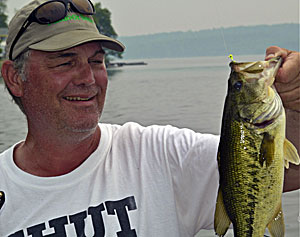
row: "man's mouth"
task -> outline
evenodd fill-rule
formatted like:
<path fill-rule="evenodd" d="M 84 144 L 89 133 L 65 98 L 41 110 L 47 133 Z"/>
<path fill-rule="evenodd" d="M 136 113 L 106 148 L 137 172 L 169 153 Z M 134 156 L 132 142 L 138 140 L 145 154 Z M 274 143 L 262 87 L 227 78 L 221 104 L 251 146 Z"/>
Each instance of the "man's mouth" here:
<path fill-rule="evenodd" d="M 88 101 L 94 98 L 95 97 L 77 97 L 67 96 L 62 98 L 66 99 L 64 100 L 73 101 Z"/>

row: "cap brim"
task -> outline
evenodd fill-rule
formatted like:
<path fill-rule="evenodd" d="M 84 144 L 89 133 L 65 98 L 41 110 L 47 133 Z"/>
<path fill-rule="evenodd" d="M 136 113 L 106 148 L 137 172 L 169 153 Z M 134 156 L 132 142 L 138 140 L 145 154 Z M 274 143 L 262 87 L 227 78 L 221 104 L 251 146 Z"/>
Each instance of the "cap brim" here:
<path fill-rule="evenodd" d="M 123 52 L 125 48 L 123 44 L 118 41 L 114 39 L 98 33 L 99 32 L 95 32 L 88 30 L 74 30 L 72 31 L 64 32 L 56 35 L 37 43 L 30 45 L 29 48 L 37 50 L 48 51 L 52 52 L 55 51 L 59 51 L 68 49 L 87 42 L 94 41 L 100 41 L 102 46 L 109 49 L 119 52 Z"/>

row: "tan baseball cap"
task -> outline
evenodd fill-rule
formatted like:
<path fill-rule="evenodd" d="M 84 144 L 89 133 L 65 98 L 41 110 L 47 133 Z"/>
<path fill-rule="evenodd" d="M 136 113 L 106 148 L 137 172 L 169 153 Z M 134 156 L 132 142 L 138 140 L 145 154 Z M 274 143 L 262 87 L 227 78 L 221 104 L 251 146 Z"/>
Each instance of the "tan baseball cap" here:
<path fill-rule="evenodd" d="M 48 24 L 40 24 L 36 22 L 32 22 L 19 39 L 13 49 L 12 59 L 14 59 L 27 48 L 44 51 L 61 51 L 78 45 L 84 43 L 92 41 L 100 41 L 103 47 L 120 52 L 123 52 L 125 48 L 123 44 L 113 38 L 100 34 L 91 15 L 85 15 L 75 12 L 69 10 L 67 16 L 63 19 L 54 23 Z M 19 10 L 11 20 L 8 27 L 8 35 L 6 43 L 6 51 L 8 56 L 11 49 L 12 44 L 21 27 L 33 10 L 42 4 L 50 0 L 34 0 Z"/>

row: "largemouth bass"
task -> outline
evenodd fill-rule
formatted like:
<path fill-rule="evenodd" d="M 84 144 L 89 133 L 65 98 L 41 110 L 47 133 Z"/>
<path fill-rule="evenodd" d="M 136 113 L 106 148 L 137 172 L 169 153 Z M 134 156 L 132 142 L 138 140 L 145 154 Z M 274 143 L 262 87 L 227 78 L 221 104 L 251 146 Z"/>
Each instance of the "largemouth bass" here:
<path fill-rule="evenodd" d="M 272 236 L 284 236 L 285 229 L 281 201 L 281 195 L 283 190 L 284 166 L 288 167 L 288 162 L 299 165 L 299 157 L 296 149 L 285 137 L 285 113 L 282 102 L 273 85 L 274 80 L 281 63 L 281 58 L 277 57 L 266 61 L 239 63 L 234 61 L 230 63 L 231 73 L 228 82 L 228 90 L 223 113 L 221 135 L 218 152 L 218 161 L 220 177 L 220 183 L 215 214 L 215 231 L 217 235 L 224 236 L 230 224 L 233 223 L 234 236 L 241 237 L 263 237 L 267 227 Z"/>

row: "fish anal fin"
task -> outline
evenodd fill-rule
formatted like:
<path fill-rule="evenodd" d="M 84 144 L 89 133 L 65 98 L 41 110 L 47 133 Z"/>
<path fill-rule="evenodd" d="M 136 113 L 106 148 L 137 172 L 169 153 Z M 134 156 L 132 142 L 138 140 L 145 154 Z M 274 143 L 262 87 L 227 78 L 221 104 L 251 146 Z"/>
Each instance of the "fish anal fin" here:
<path fill-rule="evenodd" d="M 224 205 L 222 193 L 220 189 L 219 188 L 218 194 L 216 206 L 214 221 L 214 227 L 216 235 L 220 236 L 224 236 L 226 233 L 231 223 L 231 222 L 228 216 Z"/>
<path fill-rule="evenodd" d="M 284 154 L 285 164 L 285 168 L 289 168 L 289 162 L 293 164 L 298 165 L 300 164 L 300 160 L 299 156 L 297 152 L 297 150 L 291 142 L 286 139 L 285 138 L 284 145 Z"/>
<path fill-rule="evenodd" d="M 267 226 L 270 233 L 272 237 L 284 237 L 285 230 L 284 219 L 281 204 L 280 207 L 278 211 L 272 220 Z"/>
<path fill-rule="evenodd" d="M 266 162 L 266 166 L 268 167 L 272 163 L 274 159 L 275 147 L 274 137 L 269 135 L 270 134 L 265 133 L 264 136 L 261 146 L 260 151 L 260 155 L 259 160 L 261 165 L 263 166 L 263 163 Z"/>

